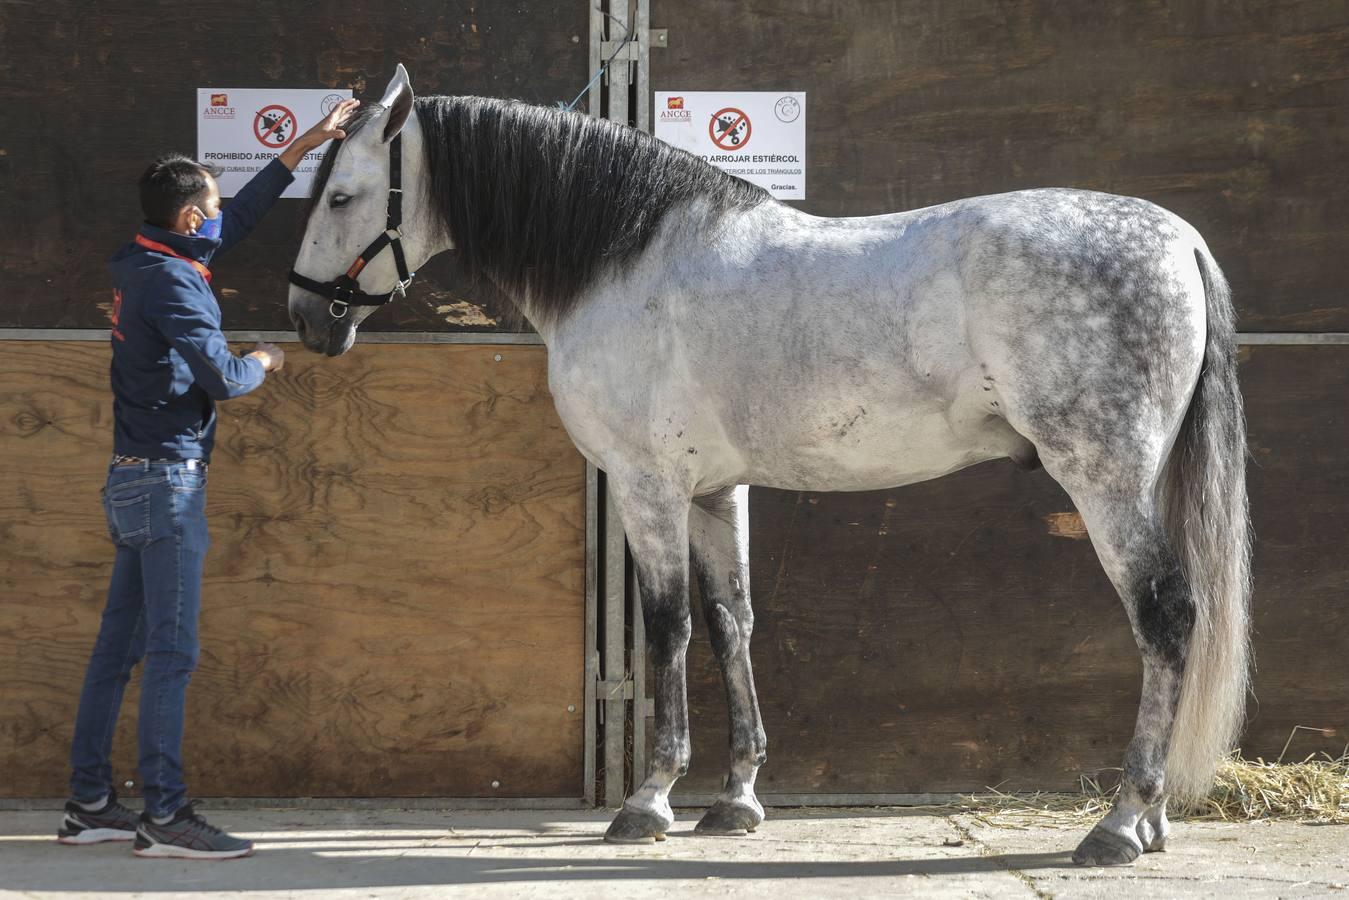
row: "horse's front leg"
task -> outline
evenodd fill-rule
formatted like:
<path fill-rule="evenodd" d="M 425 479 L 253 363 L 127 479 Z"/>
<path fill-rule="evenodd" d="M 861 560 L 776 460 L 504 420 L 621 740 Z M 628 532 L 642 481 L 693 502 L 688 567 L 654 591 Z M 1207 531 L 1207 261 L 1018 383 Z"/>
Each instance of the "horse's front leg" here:
<path fill-rule="evenodd" d="M 766 760 L 766 739 L 756 697 L 750 655 L 750 640 L 754 622 L 749 589 L 748 486 L 742 485 L 695 499 L 690 514 L 691 565 L 698 581 L 711 644 L 722 670 L 729 713 L 731 765 L 723 790 L 695 828 L 699 834 L 740 835 L 753 831 L 764 819 L 764 811 L 753 790 L 757 771 Z"/>
<path fill-rule="evenodd" d="M 624 525 L 638 575 L 648 653 L 654 675 L 656 722 L 654 747 L 645 781 L 628 799 L 606 833 L 606 840 L 618 843 L 644 843 L 663 839 L 674 820 L 668 798 L 675 781 L 686 773 L 691 756 L 686 693 L 686 653 L 691 631 L 688 591 L 688 495 L 656 475 L 645 474 L 628 477 L 610 471 L 608 483 Z"/>

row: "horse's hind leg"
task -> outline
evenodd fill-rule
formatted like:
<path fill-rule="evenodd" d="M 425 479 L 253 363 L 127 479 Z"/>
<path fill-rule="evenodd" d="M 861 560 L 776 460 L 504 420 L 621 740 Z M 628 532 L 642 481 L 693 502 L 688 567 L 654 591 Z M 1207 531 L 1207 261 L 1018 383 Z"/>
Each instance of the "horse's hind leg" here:
<path fill-rule="evenodd" d="M 1180 564 L 1151 501 L 1141 489 L 1132 501 L 1125 492 L 1102 490 L 1098 484 L 1093 491 L 1070 490 L 1086 522 L 1090 536 L 1105 569 L 1121 597 L 1143 659 L 1143 684 L 1135 731 L 1126 751 L 1119 795 L 1111 811 L 1093 829 L 1074 852 L 1074 862 L 1087 865 L 1114 865 L 1132 863 L 1141 853 L 1164 849 L 1168 830 L 1164 776 L 1195 618 L 1195 605 Z"/>
<path fill-rule="evenodd" d="M 725 785 L 713 806 L 704 814 L 696 829 L 699 834 L 740 835 L 754 831 L 765 816 L 754 790 L 755 777 L 766 756 L 766 739 L 756 698 L 749 649 L 753 620 L 749 594 L 748 487 L 741 485 L 695 500 L 690 513 L 690 542 L 692 569 L 697 577 L 712 648 L 722 669 L 729 713 L 731 766 Z"/>
<path fill-rule="evenodd" d="M 686 773 L 691 754 L 687 713 L 685 657 L 691 631 L 688 591 L 689 497 L 671 484 L 654 475 L 610 473 L 609 483 L 628 539 L 638 576 L 648 652 L 653 671 L 656 714 L 655 740 L 647 776 L 636 792 L 628 798 L 606 833 L 606 840 L 618 843 L 645 843 L 662 839 L 675 820 L 667 798 L 676 780 Z"/>

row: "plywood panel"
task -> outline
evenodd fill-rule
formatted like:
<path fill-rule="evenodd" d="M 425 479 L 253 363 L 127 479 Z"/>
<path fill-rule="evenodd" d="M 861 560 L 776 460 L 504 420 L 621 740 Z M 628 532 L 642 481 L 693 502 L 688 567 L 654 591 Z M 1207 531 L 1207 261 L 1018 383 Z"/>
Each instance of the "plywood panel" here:
<path fill-rule="evenodd" d="M 294 349 L 285 369 L 252 395 L 221 405 L 220 442 L 210 472 L 208 504 L 213 542 L 204 588 L 201 665 L 190 689 L 186 762 L 194 796 L 582 796 L 583 465 L 552 410 L 542 347 L 360 345 L 342 359 L 325 360 Z M 106 349 L 101 343 L 6 343 L 0 362 L 0 647 L 0 796 L 56 796 L 64 792 L 69 737 L 86 656 L 96 632 L 112 555 L 98 499 L 111 441 Z M 134 702 L 125 712 L 114 753 L 119 776 L 134 778 Z"/>
<path fill-rule="evenodd" d="M 1200 229 L 1231 278 L 1243 330 L 1349 330 L 1349 312 L 1343 304 L 1343 248 L 1349 241 L 1349 225 L 1341 213 L 1349 199 L 1343 163 L 1349 143 L 1349 6 L 1339 0 L 1080 4 L 1030 0 L 953 0 L 944 3 L 791 0 L 729 4 L 716 0 L 675 0 L 654 11 L 653 25 L 669 27 L 669 47 L 650 53 L 654 90 L 806 90 L 808 97 L 806 210 L 826 215 L 868 215 L 1027 187 L 1069 186 L 1142 196 L 1176 211 Z"/>
<path fill-rule="evenodd" d="M 131 238 L 140 224 L 136 179 L 153 158 L 168 151 L 196 153 L 196 87 L 351 87 L 358 97 L 377 99 L 398 61 L 407 65 L 417 92 L 512 97 L 543 104 L 572 99 L 587 81 L 589 12 L 585 3 L 490 3 L 420 0 L 391 4 L 354 0 L 325 0 L 301 5 L 252 0 L 215 5 L 208 11 L 163 0 L 129 4 L 95 4 L 73 0 L 54 0 L 41 4 L 6 4 L 0 11 L 0 100 L 10 112 L 0 142 L 0 288 L 0 327 L 104 327 L 108 288 L 104 261 Z M 302 228 L 300 200 L 282 200 L 247 243 L 213 267 L 230 328 L 285 329 L 285 274 L 293 262 Z M 366 330 L 503 330 L 504 304 L 491 292 L 471 290 L 447 255 L 422 268 L 408 299 L 373 316 Z"/>
<path fill-rule="evenodd" d="M 754 490 L 751 499 L 752 589 L 757 616 L 752 652 L 769 743 L 769 762 L 760 775 L 761 790 L 784 792 L 904 792 L 1075 788 L 1079 775 L 1119 766 L 1136 710 L 1142 668 L 1122 610 L 1065 495 L 1049 477 L 997 463 L 899 490 L 864 494 L 812 494 Z M 1296 724 L 1332 729 L 1324 737 L 1300 732 L 1288 753 L 1340 752 L 1349 736 L 1349 611 L 1344 602 L 1349 576 L 1343 545 L 1349 526 L 1349 416 L 1349 347 L 1256 347 L 1245 350 L 1242 368 L 1253 456 L 1248 472 L 1256 534 L 1255 647 L 1258 665 L 1245 752 L 1276 758 Z M 717 790 L 726 764 L 725 705 L 717 671 L 699 621 L 690 655 L 694 763 L 680 790 Z"/>

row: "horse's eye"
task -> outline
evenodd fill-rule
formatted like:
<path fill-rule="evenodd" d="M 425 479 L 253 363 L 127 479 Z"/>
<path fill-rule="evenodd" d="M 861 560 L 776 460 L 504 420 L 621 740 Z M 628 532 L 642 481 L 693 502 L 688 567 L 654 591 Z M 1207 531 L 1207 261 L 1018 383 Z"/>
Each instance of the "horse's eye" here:
<path fill-rule="evenodd" d="M 338 193 L 331 196 L 330 201 L 330 207 L 335 208 L 339 208 L 345 206 L 352 198 L 348 195 Z"/>

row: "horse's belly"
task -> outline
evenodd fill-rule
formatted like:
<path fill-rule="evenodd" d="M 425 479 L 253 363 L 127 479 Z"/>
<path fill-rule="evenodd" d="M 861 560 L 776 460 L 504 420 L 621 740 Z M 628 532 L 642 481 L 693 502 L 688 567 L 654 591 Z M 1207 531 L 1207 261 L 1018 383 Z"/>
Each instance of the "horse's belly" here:
<path fill-rule="evenodd" d="M 894 412 L 859 408 L 823 417 L 806 430 L 789 429 L 779 436 L 760 435 L 756 444 L 741 449 L 746 468 L 742 481 L 756 485 L 794 490 L 827 491 L 853 491 L 889 488 L 929 480 L 1004 454 L 968 434 L 958 435 L 952 428 L 950 418 L 944 410 Z"/>

